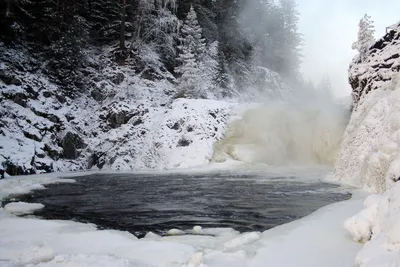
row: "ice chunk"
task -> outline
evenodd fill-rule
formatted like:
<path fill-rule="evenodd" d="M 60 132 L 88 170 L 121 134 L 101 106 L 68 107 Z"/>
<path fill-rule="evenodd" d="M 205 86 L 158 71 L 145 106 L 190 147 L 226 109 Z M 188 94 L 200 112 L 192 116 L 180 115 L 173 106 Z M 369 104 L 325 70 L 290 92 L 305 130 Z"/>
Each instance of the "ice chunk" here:
<path fill-rule="evenodd" d="M 17 202 L 13 202 L 5 205 L 4 208 L 7 212 L 17 215 L 32 214 L 33 212 L 44 208 L 44 204 L 34 203 Z"/>
<path fill-rule="evenodd" d="M 177 229 L 170 229 L 167 233 L 167 235 L 184 235 L 185 233 L 184 231 Z"/>
<path fill-rule="evenodd" d="M 194 226 L 193 228 L 193 232 L 198 233 L 200 233 L 202 231 L 202 227 L 200 226 Z"/>

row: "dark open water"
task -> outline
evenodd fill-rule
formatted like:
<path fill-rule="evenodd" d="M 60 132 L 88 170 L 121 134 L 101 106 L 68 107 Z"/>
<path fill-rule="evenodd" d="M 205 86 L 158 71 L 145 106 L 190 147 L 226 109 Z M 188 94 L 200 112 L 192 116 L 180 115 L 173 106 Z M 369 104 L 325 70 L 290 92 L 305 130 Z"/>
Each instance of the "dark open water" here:
<path fill-rule="evenodd" d="M 272 177 L 267 180 L 265 176 L 244 174 L 212 174 L 208 173 L 195 175 L 173 174 L 162 175 L 138 174 L 97 174 L 73 178 L 78 182 L 72 183 L 49 185 L 47 190 L 40 190 L 18 198 L 18 200 L 28 202 L 41 203 L 45 205 L 44 209 L 34 214 L 45 219 L 61 219 L 95 223 L 102 229 L 111 229 L 126 230 L 140 237 L 151 231 L 162 235 L 171 228 L 186 230 L 198 225 L 205 227 L 229 227 L 241 231 L 263 231 L 278 225 L 289 222 L 309 214 L 325 205 L 350 198 L 350 194 L 341 192 L 336 185 L 324 183 L 301 183 L 294 177 L 285 177 L 285 181 L 278 177 Z"/>

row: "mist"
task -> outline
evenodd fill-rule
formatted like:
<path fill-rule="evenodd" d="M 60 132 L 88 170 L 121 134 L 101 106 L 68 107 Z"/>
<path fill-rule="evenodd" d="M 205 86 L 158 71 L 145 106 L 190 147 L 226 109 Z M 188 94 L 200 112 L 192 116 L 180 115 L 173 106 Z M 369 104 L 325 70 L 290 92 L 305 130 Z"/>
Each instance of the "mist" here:
<path fill-rule="evenodd" d="M 350 85 L 348 83 L 348 68 L 352 58 L 356 55 L 356 51 L 351 49 L 351 45 L 357 39 L 358 25 L 359 21 L 365 13 L 371 16 L 375 23 L 375 37 L 378 39 L 385 34 L 386 27 L 395 23 L 400 20 L 398 13 L 400 6 L 400 1 L 396 0 L 374 1 L 376 0 L 339 0 L 335 1 L 321 0 L 297 0 L 299 15 L 299 31 L 303 35 L 302 58 L 302 62 L 301 70 L 305 79 L 310 78 L 316 85 L 326 74 L 331 78 L 334 95 L 340 97 L 349 95 L 351 91 Z"/>
<path fill-rule="evenodd" d="M 301 35 L 297 30 L 299 15 L 292 1 L 281 1 L 277 5 L 272 1 L 263 2 L 249 1 L 239 18 L 245 26 L 247 39 L 254 46 L 252 61 L 252 65 L 257 67 L 252 75 L 258 75 L 257 79 L 247 88 L 247 92 L 259 93 L 252 100 L 257 102 L 258 106 L 240 114 L 240 118 L 229 124 L 225 137 L 214 145 L 213 161 L 222 162 L 231 159 L 252 164 L 259 163 L 276 166 L 301 165 L 301 166 L 320 165 L 332 166 L 334 162 L 341 143 L 343 134 L 348 123 L 350 115 L 350 105 L 345 106 L 338 104 L 335 100 L 329 80 L 325 81 L 325 85 L 317 88 L 311 83 L 304 82 L 299 63 L 301 43 Z M 271 56 L 271 50 L 276 52 Z M 330 72 L 324 74 L 330 77 Z M 277 49 L 280 44 L 282 49 Z"/>

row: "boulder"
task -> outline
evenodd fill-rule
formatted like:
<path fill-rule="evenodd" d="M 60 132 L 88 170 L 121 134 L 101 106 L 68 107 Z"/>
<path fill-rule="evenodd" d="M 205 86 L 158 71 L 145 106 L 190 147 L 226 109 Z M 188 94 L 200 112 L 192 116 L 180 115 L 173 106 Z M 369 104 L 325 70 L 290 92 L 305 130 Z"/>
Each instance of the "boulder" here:
<path fill-rule="evenodd" d="M 105 93 L 100 90 L 101 89 L 95 88 L 97 89 L 93 89 L 90 94 L 92 98 L 99 102 L 103 101 L 106 97 Z"/>
<path fill-rule="evenodd" d="M 123 111 L 119 111 L 121 112 L 111 112 L 108 116 L 108 121 L 111 127 L 112 128 L 114 129 L 119 127 L 122 125 L 127 123 L 133 116 L 133 114 L 128 113 L 130 112 Z"/>
<path fill-rule="evenodd" d="M 0 78 L 5 84 L 10 85 L 14 85 L 18 86 L 22 85 L 22 82 L 17 78 L 13 75 L 11 75 L 7 74 L 4 70 L 1 70 L 0 73 Z"/>
<path fill-rule="evenodd" d="M 61 142 L 61 145 L 63 149 L 63 154 L 64 158 L 69 159 L 75 159 L 79 157 L 79 152 L 78 150 L 86 147 L 86 145 L 78 134 L 70 132 L 68 132 L 64 137 Z"/>
<path fill-rule="evenodd" d="M 102 169 L 106 162 L 105 159 L 105 155 L 107 155 L 103 152 L 94 152 L 89 159 L 88 165 L 88 169 L 90 169 L 94 166 L 96 166 L 100 169 Z"/>
<path fill-rule="evenodd" d="M 118 73 L 112 78 L 112 82 L 117 85 L 121 84 L 124 81 L 125 77 L 123 73 Z"/>

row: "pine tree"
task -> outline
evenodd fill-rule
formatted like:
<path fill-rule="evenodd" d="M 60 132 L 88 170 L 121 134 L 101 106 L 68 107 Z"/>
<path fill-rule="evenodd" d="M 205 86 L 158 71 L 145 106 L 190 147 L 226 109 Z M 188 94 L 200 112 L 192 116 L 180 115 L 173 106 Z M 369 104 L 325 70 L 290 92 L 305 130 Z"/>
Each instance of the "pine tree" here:
<path fill-rule="evenodd" d="M 371 17 L 366 14 L 365 14 L 363 18 L 360 20 L 359 25 L 358 37 L 357 41 L 353 43 L 352 48 L 353 49 L 357 50 L 360 54 L 360 58 L 362 61 L 365 60 L 366 54 L 370 46 L 375 42 L 374 33 L 375 31 L 373 23 L 374 23 L 371 19 Z"/>
<path fill-rule="evenodd" d="M 219 66 L 218 57 L 218 42 L 216 41 L 207 46 L 206 52 L 204 54 L 199 63 L 199 65 L 201 76 L 201 86 L 200 84 L 201 89 L 200 94 L 205 96 L 209 93 L 213 95 L 220 95 L 220 92 L 216 92 L 218 73 L 218 64 Z"/>
<path fill-rule="evenodd" d="M 300 48 L 302 40 L 301 36 L 298 31 L 299 12 L 297 10 L 297 6 L 295 0 L 280 0 L 280 3 L 283 21 L 283 25 L 282 38 L 280 41 L 282 49 L 280 50 L 282 60 L 280 64 L 280 68 L 279 73 L 283 74 L 287 78 L 292 81 L 298 80 L 301 60 L 300 59 Z"/>
<path fill-rule="evenodd" d="M 182 37 L 178 40 L 182 43 L 178 48 L 181 52 L 183 47 L 189 47 L 195 56 L 197 60 L 201 58 L 205 51 L 205 39 L 202 38 L 202 29 L 198 22 L 196 13 L 192 5 L 184 23 L 182 27 L 181 32 Z"/>
<path fill-rule="evenodd" d="M 198 22 L 196 13 L 192 6 L 181 29 L 181 38 L 179 38 L 180 44 L 178 47 L 179 53 L 177 60 L 179 64 L 175 71 L 182 76 L 178 80 L 181 93 L 186 96 L 190 96 L 194 97 L 198 96 L 198 85 L 200 76 L 199 63 L 203 56 L 205 51 L 205 45 L 204 40 L 201 35 L 202 30 Z"/>
<path fill-rule="evenodd" d="M 199 93 L 199 87 L 198 89 L 200 74 L 199 66 L 194 53 L 192 53 L 192 48 L 188 47 L 186 51 L 180 55 L 180 59 L 182 62 L 182 64 L 176 71 L 181 74 L 179 81 L 179 96 L 184 97 L 198 97 Z"/>
<path fill-rule="evenodd" d="M 173 63 L 176 57 L 176 41 L 178 37 L 178 30 L 179 21 L 175 14 L 175 1 L 159 1 L 161 0 L 153 2 L 149 1 L 140 1 L 139 6 L 137 7 L 140 17 L 136 24 L 136 32 L 134 41 L 136 46 L 144 43 L 149 44 L 158 52 L 166 64 L 168 69 L 170 69 L 169 64 Z"/>
<path fill-rule="evenodd" d="M 281 65 L 281 69 L 279 72 L 291 80 L 297 80 L 299 77 L 299 72 L 301 60 L 300 59 L 300 48 L 302 40 L 301 36 L 298 32 L 298 26 L 299 14 L 297 10 L 297 6 L 295 0 L 280 0 L 281 10 L 283 18 L 283 28 L 281 44 L 282 48 L 281 53 L 282 61 Z"/>
<path fill-rule="evenodd" d="M 226 96 L 230 93 L 228 92 L 229 86 L 230 78 L 228 74 L 227 64 L 225 56 L 222 50 L 223 49 L 218 49 L 218 58 L 217 75 L 216 82 L 219 87 L 221 90 L 221 96 Z"/>

